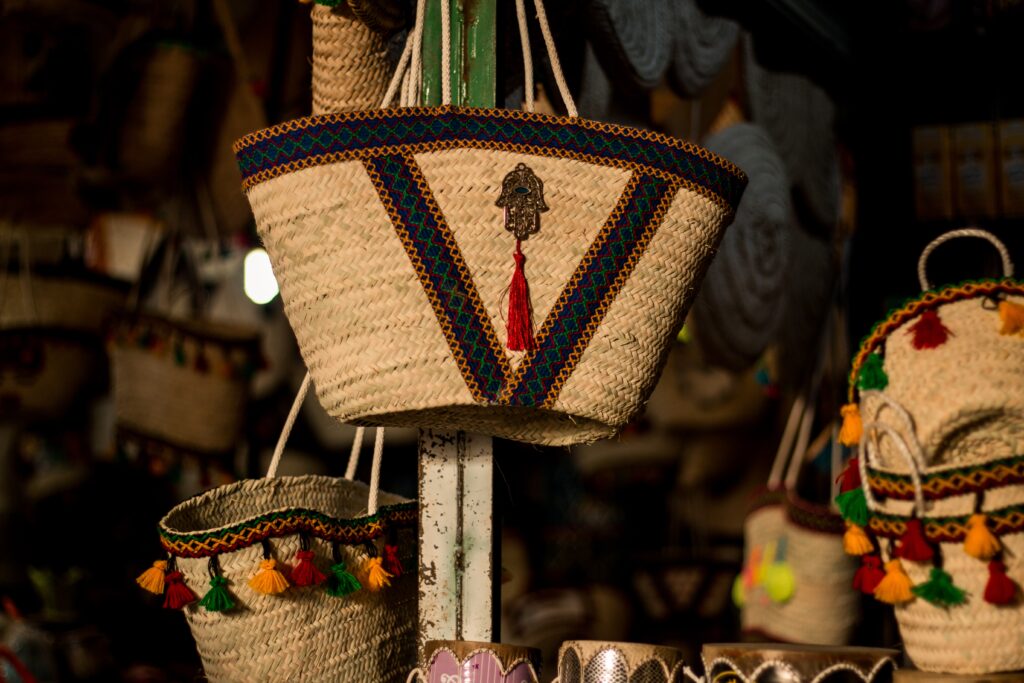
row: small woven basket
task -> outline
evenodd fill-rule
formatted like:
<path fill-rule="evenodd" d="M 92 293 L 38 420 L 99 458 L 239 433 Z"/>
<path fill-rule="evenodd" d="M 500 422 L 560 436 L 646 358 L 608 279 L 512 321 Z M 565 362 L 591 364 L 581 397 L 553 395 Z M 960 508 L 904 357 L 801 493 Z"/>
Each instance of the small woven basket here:
<path fill-rule="evenodd" d="M 0 415 L 32 420 L 47 420 L 66 416 L 75 403 L 94 382 L 102 387 L 102 378 L 97 376 L 96 367 L 102 367 L 103 345 L 103 327 L 107 318 L 123 304 L 127 289 L 112 280 L 91 274 L 78 277 L 49 275 L 30 269 L 26 238 L 19 246 L 23 260 L 19 274 L 8 271 L 9 241 L 0 234 L 0 321 Z"/>
<path fill-rule="evenodd" d="M 153 315 L 132 314 L 122 317 L 114 326 L 109 339 L 113 369 L 114 399 L 120 442 L 136 441 L 148 448 L 164 446 L 186 453 L 203 456 L 223 456 L 234 452 L 240 439 L 249 395 L 250 381 L 260 362 L 259 338 L 257 330 L 195 320 L 179 320 Z"/>
<path fill-rule="evenodd" d="M 164 595 L 164 607 L 183 608 L 210 681 L 329 681 L 341 683 L 400 683 L 415 665 L 417 612 L 416 537 L 417 508 L 415 502 L 377 490 L 383 446 L 383 429 L 377 432 L 370 486 L 353 481 L 363 433 L 359 429 L 345 479 L 320 476 L 274 477 L 285 443 L 310 382 L 307 376 L 280 440 L 266 479 L 243 480 L 187 500 L 170 511 L 160 523 L 160 537 L 169 558 L 138 578 L 143 588 Z M 199 602 L 197 593 L 209 586 L 208 591 Z"/>
<path fill-rule="evenodd" d="M 340 420 L 356 423 L 466 430 L 540 444 L 564 445 L 609 437 L 637 413 L 653 387 L 662 363 L 745 185 L 745 175 L 732 164 L 689 143 L 641 130 L 538 113 L 443 106 L 435 108 L 384 109 L 299 119 L 251 134 L 235 144 L 246 190 L 281 287 L 286 312 L 326 410 Z M 388 93 L 396 91 L 417 34 L 415 30 Z M 541 4 L 537 4 L 552 64 L 558 66 Z M 562 97 L 576 114 L 567 88 Z"/>
<path fill-rule="evenodd" d="M 311 10 L 313 29 L 313 67 L 312 86 L 314 115 L 372 108 L 379 105 L 386 91 L 390 76 L 385 39 L 352 14 L 347 5 L 342 4 L 335 8 L 314 3 Z"/>
<path fill-rule="evenodd" d="M 842 494 L 859 505 L 846 506 L 848 524 L 863 528 L 871 542 L 864 555 L 887 559 L 885 584 L 874 591 L 875 597 L 896 605 L 896 616 L 908 655 L 919 669 L 936 672 L 970 674 L 1024 670 L 1024 610 L 1021 606 L 1020 585 L 1024 580 L 1024 409 L 1024 381 L 1019 370 L 1024 364 L 1024 285 L 1012 279 L 1012 264 L 1004 246 L 990 234 L 973 228 L 946 233 L 927 246 L 918 265 L 923 294 L 901 306 L 873 329 L 854 357 L 844 431 L 847 442 L 860 444 L 859 487 Z M 925 273 L 926 260 L 937 246 L 955 237 L 978 237 L 991 241 L 1001 252 L 1005 278 L 932 288 Z"/>

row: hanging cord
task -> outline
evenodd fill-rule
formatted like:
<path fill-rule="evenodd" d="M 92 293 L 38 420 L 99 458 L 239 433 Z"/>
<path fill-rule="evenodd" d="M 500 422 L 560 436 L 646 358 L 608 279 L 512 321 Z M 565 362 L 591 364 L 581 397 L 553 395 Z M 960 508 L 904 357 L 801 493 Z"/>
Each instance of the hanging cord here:
<path fill-rule="evenodd" d="M 525 0 L 516 0 L 516 11 L 521 45 L 523 54 L 524 70 L 524 111 L 535 112 L 534 89 L 535 91 L 532 57 L 525 7 Z"/>
<path fill-rule="evenodd" d="M 448 105 L 452 104 L 451 71 L 451 13 L 449 0 L 440 0 L 441 10 L 441 69 L 442 105 Z"/>
<path fill-rule="evenodd" d="M 380 468 L 382 459 L 384 440 L 384 428 L 377 426 L 376 431 L 370 481 L 370 491 L 368 505 L 368 514 L 372 516 L 377 513 L 378 507 Z"/>
<path fill-rule="evenodd" d="M 356 427 L 349 459 L 344 477 L 346 480 L 354 480 L 365 432 L 365 427 L 360 426 Z"/>
<path fill-rule="evenodd" d="M 1009 252 L 1003 243 L 991 233 L 977 228 L 963 228 L 945 233 L 928 244 L 922 252 L 918 262 L 918 278 L 922 291 L 930 290 L 931 286 L 927 278 L 926 269 L 928 258 L 937 247 L 950 240 L 962 237 L 974 237 L 983 239 L 991 243 L 998 250 L 1002 264 L 1004 278 L 1013 278 L 1014 268 Z"/>
<path fill-rule="evenodd" d="M 564 76 L 542 0 L 535 0 L 535 4 L 538 20 L 545 43 L 548 56 L 554 76 L 569 117 L 577 117 L 578 113 Z"/>
<path fill-rule="evenodd" d="M 285 446 L 299 414 L 304 400 L 308 392 L 311 381 L 311 375 L 307 372 L 302 382 L 291 407 L 274 450 L 270 465 L 265 478 L 274 478 L 276 474 Z"/>
<path fill-rule="evenodd" d="M 897 446 L 897 451 L 909 467 L 915 496 L 915 508 L 918 518 L 924 517 L 925 506 L 920 472 L 914 457 L 902 436 L 898 431 L 886 424 L 877 422 L 870 422 L 864 425 L 864 435 L 858 447 L 860 457 L 859 464 L 864 493 L 868 508 L 874 510 L 880 508 L 873 496 L 867 477 L 867 469 L 870 459 L 876 455 L 873 431 L 880 431 L 889 436 Z"/>

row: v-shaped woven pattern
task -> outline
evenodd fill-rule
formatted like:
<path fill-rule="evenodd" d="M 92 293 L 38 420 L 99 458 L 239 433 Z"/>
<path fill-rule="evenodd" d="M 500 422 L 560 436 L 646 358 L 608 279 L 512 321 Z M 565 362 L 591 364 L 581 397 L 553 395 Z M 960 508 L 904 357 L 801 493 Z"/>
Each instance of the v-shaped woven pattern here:
<path fill-rule="evenodd" d="M 425 291 L 453 355 L 473 398 L 479 403 L 546 408 L 553 403 L 593 337 L 604 316 L 656 232 L 679 185 L 655 176 L 633 173 L 611 213 L 558 298 L 537 334 L 537 348 L 526 353 L 518 368 L 512 370 L 456 240 L 417 163 L 410 155 L 391 155 L 364 160 L 364 164 Z"/>

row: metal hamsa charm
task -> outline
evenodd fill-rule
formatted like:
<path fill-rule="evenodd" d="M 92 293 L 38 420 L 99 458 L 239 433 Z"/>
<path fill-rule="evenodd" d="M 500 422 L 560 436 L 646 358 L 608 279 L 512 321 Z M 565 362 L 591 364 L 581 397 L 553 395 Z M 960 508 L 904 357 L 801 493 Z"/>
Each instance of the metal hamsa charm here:
<path fill-rule="evenodd" d="M 501 193 L 495 205 L 504 209 L 505 229 L 513 233 L 518 240 L 524 240 L 540 230 L 540 213 L 547 211 L 548 207 L 545 202 L 543 182 L 525 163 L 519 163 L 516 168 L 507 174 L 503 180 Z"/>

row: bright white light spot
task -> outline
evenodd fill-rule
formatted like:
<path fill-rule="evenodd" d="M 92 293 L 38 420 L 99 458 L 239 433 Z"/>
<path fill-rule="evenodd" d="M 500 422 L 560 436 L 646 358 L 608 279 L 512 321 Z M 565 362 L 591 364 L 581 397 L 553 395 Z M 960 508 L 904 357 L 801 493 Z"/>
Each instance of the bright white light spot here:
<path fill-rule="evenodd" d="M 265 250 L 260 248 L 250 251 L 246 256 L 244 262 L 244 290 L 247 296 L 256 304 L 266 304 L 273 300 L 279 292 L 278 284 L 274 275 L 269 257 Z"/>

